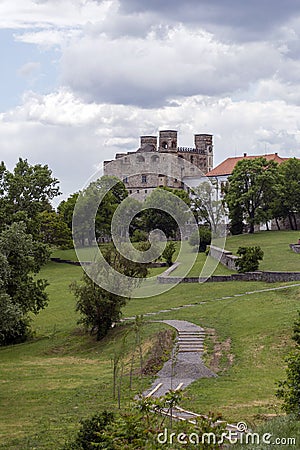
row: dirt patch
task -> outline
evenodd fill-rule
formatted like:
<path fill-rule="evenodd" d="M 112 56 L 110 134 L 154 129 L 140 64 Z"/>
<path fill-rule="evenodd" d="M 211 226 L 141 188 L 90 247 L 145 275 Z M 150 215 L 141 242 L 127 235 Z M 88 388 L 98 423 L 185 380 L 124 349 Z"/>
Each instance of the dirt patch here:
<path fill-rule="evenodd" d="M 142 374 L 147 375 L 153 375 L 157 373 L 161 369 L 163 365 L 171 356 L 172 351 L 176 334 L 173 330 L 164 330 L 157 333 L 154 340 L 153 344 L 150 348 L 146 356 L 142 369 Z"/>
<path fill-rule="evenodd" d="M 231 338 L 227 338 L 226 340 L 222 341 L 219 339 L 216 333 L 216 330 L 210 328 L 205 330 L 207 336 L 205 352 L 205 359 L 206 357 L 208 367 L 215 373 L 220 373 L 224 372 L 230 368 L 233 364 L 234 360 L 234 356 L 231 352 Z"/>

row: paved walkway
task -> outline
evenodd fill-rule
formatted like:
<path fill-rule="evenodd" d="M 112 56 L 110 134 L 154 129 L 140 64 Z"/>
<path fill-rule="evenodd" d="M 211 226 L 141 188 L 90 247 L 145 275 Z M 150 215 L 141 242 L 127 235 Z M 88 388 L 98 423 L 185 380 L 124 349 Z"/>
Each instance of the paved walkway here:
<path fill-rule="evenodd" d="M 205 334 L 202 328 L 190 322 L 182 320 L 162 320 L 162 322 L 176 329 L 178 334 L 172 358 L 164 364 L 163 368 L 157 373 L 157 378 L 150 388 L 143 394 L 146 396 L 151 394 L 152 397 L 158 397 L 166 394 L 171 389 L 183 389 L 196 380 L 200 378 L 207 378 L 216 376 L 212 371 L 205 366 L 201 358 L 203 351 L 203 343 Z"/>

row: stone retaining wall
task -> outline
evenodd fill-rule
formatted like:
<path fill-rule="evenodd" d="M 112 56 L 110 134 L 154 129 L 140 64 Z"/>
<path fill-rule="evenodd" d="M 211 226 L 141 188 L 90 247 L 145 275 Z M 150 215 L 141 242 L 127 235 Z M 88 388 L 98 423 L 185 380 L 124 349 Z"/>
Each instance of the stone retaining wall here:
<path fill-rule="evenodd" d="M 250 272 L 241 274 L 221 275 L 213 275 L 208 278 L 191 277 L 187 277 L 183 278 L 174 276 L 157 276 L 157 280 L 159 283 L 166 284 L 189 283 L 214 282 L 246 281 L 262 281 L 271 283 L 278 282 L 300 281 L 300 272 L 281 272 L 265 271 L 263 272 Z"/>
<path fill-rule="evenodd" d="M 215 246 L 211 245 L 210 244 L 210 249 L 209 254 L 212 258 L 216 259 L 222 264 L 231 270 L 237 270 L 236 264 L 236 260 L 239 258 L 231 253 L 233 252 L 224 249 L 224 250 Z"/>

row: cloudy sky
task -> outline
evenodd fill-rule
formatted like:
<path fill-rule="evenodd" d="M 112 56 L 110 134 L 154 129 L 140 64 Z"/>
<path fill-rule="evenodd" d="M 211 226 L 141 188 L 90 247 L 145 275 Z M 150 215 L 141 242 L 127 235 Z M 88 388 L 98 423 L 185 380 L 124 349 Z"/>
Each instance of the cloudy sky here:
<path fill-rule="evenodd" d="M 11 170 L 20 156 L 32 163 L 48 164 L 56 177 L 60 179 L 64 197 L 81 188 L 105 159 L 111 159 L 117 151 L 135 150 L 138 146 L 140 134 L 157 134 L 159 129 L 178 129 L 180 146 L 193 146 L 193 133 L 210 133 L 214 135 L 216 165 L 228 156 L 277 152 L 283 156 L 300 156 L 300 3 L 295 0 L 163 0 L 0 0 L 1 75 L 0 94 L 0 157 Z"/>

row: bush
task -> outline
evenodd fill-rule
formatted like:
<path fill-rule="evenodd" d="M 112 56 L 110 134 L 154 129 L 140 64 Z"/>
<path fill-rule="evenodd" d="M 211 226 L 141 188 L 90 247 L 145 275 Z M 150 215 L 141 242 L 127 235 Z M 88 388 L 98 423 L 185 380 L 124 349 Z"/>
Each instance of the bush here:
<path fill-rule="evenodd" d="M 146 231 L 140 230 L 139 231 L 138 229 L 134 231 L 131 238 L 131 242 L 141 242 L 148 241 L 148 233 Z"/>
<path fill-rule="evenodd" d="M 211 242 L 211 230 L 207 227 L 201 226 L 203 227 L 199 227 L 199 230 L 193 233 L 192 234 L 189 239 L 189 244 L 193 247 L 199 252 L 205 252 L 207 248 L 208 244 L 209 246 Z"/>
<path fill-rule="evenodd" d="M 166 261 L 168 266 L 171 266 L 173 263 L 173 254 L 174 254 L 176 250 L 176 246 L 175 242 L 171 242 L 168 242 L 163 252 L 162 253 L 162 259 L 163 257 Z"/>
<path fill-rule="evenodd" d="M 264 253 L 259 246 L 256 246 L 252 247 L 239 247 L 236 253 L 240 256 L 237 260 L 237 264 L 236 262 L 238 272 L 241 273 L 249 272 L 258 270 L 259 266 L 259 261 L 263 259 Z"/>
<path fill-rule="evenodd" d="M 114 416 L 112 412 L 103 411 L 102 413 L 96 414 L 89 418 L 81 421 L 81 426 L 76 438 L 74 442 L 68 443 L 64 446 L 64 450 L 93 450 L 96 448 L 114 449 L 115 448 L 105 432 L 108 425 L 114 420 Z"/>
<path fill-rule="evenodd" d="M 287 413 L 291 413 L 295 414 L 298 420 L 300 419 L 300 313 L 298 310 L 298 318 L 294 323 L 292 339 L 296 342 L 296 349 L 291 353 L 290 353 L 286 359 L 287 366 L 286 371 L 286 380 L 278 382 L 278 388 L 276 394 L 277 397 L 283 399 L 283 408 Z"/>

